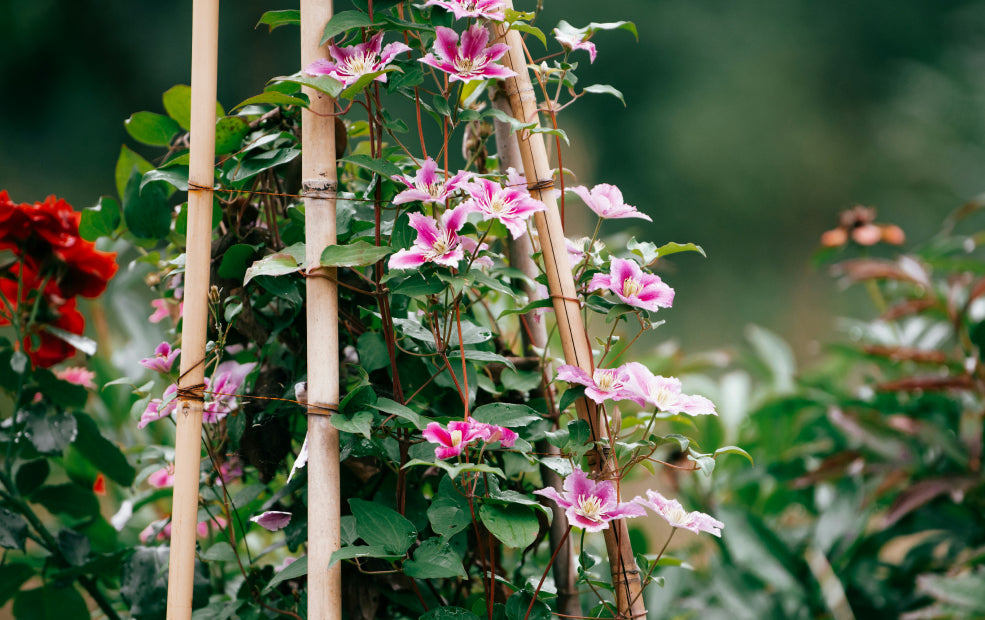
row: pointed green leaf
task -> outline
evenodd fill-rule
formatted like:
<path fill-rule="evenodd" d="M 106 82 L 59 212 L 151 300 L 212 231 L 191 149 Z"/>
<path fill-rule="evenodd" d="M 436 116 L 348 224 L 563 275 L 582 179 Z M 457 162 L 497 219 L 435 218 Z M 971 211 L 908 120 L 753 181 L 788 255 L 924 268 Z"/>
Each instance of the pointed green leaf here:
<path fill-rule="evenodd" d="M 493 503 L 484 503 L 480 506 L 479 513 L 482 522 L 496 538 L 509 548 L 524 549 L 535 542 L 540 527 L 538 519 L 531 508 L 515 504 L 502 505 Z"/>
<path fill-rule="evenodd" d="M 69 414 L 65 412 L 47 415 L 43 412 L 31 411 L 25 421 L 24 432 L 28 439 L 37 451 L 42 454 L 61 454 L 65 448 L 75 440 L 78 432 L 76 420 Z"/>
<path fill-rule="evenodd" d="M 336 36 L 349 30 L 357 28 L 363 28 L 381 25 L 383 24 L 374 24 L 367 14 L 353 10 L 337 12 L 325 25 L 319 45 L 323 45 Z"/>
<path fill-rule="evenodd" d="M 261 25 L 266 25 L 270 28 L 268 32 L 285 25 L 300 25 L 300 11 L 295 9 L 290 9 L 286 10 L 273 10 L 265 12 L 259 21 L 256 25 L 257 29 Z"/>
<path fill-rule="evenodd" d="M 228 542 L 221 541 L 214 544 L 202 554 L 202 558 L 209 561 L 230 562 L 235 562 L 237 559 L 237 555 L 234 549 Z"/>
<path fill-rule="evenodd" d="M 735 454 L 745 457 L 751 464 L 755 464 L 753 458 L 748 452 L 737 446 L 726 446 L 716 449 L 713 456 L 717 457 L 721 454 Z"/>
<path fill-rule="evenodd" d="M 460 577 L 466 577 L 462 557 L 447 543 L 442 543 L 439 538 L 430 538 L 422 543 L 414 552 L 414 558 L 403 563 L 404 572 L 407 576 L 417 579 L 430 579 Z"/>
<path fill-rule="evenodd" d="M 134 139 L 142 143 L 155 146 L 168 146 L 173 138 L 180 130 L 180 126 L 175 120 L 160 114 L 144 111 L 133 113 L 125 122 L 126 130 Z"/>
<path fill-rule="evenodd" d="M 394 252 L 393 248 L 386 246 L 379 246 L 363 241 L 358 241 L 352 244 L 342 245 L 331 245 L 326 247 L 320 258 L 320 264 L 324 266 L 347 267 L 373 265 L 386 256 Z"/>
<path fill-rule="evenodd" d="M 44 331 L 68 343 L 78 350 L 90 356 L 95 355 L 97 349 L 97 345 L 96 341 L 84 336 L 67 331 L 49 324 L 46 324 L 40 327 Z"/>
<path fill-rule="evenodd" d="M 293 562 L 285 568 L 278 572 L 271 580 L 264 589 L 263 592 L 265 594 L 281 583 L 288 580 L 302 577 L 306 575 L 308 571 L 307 560 L 307 555 L 304 555 Z"/>
<path fill-rule="evenodd" d="M 126 185 L 123 203 L 123 214 L 127 227 L 134 236 L 143 239 L 161 239 L 168 235 L 171 226 L 172 210 L 168 203 L 165 189 L 158 184 L 148 185 L 142 192 L 140 188 L 142 177 L 138 170 L 133 170 Z"/>
<path fill-rule="evenodd" d="M 215 151 L 216 155 L 223 155 L 232 153 L 237 151 L 241 148 L 243 140 L 251 130 L 249 122 L 243 118 L 238 116 L 226 116 L 217 120 L 215 131 Z"/>
<path fill-rule="evenodd" d="M 190 129 L 191 108 L 191 89 L 189 85 L 179 84 L 170 88 L 164 93 L 162 97 L 165 110 L 170 117 L 177 122 L 180 127 L 187 131 Z"/>
<path fill-rule="evenodd" d="M 673 241 L 662 246 L 657 249 L 658 257 L 661 257 L 680 252 L 687 251 L 695 251 L 699 253 L 703 256 L 707 257 L 705 251 L 699 246 L 693 243 L 680 244 Z"/>
<path fill-rule="evenodd" d="M 118 194 L 121 198 L 125 197 L 127 185 L 134 167 L 139 174 L 143 174 L 155 168 L 153 165 L 141 156 L 124 145 L 121 149 L 115 168 L 115 183 Z"/>
<path fill-rule="evenodd" d="M 136 476 L 136 471 L 118 446 L 104 437 L 95 421 L 85 413 L 77 412 L 73 414 L 78 428 L 78 434 L 73 446 L 91 463 L 108 478 L 124 487 L 129 487 L 133 482 Z"/>
<path fill-rule="evenodd" d="M 507 427 L 523 427 L 541 420 L 542 416 L 535 410 L 525 405 L 510 403 L 490 403 L 476 408 L 471 415 L 477 420 L 484 423 Z"/>
<path fill-rule="evenodd" d="M 108 237 L 116 230 L 121 220 L 121 210 L 119 204 L 114 198 L 102 196 L 95 206 L 84 209 L 81 214 L 79 229 L 80 237 L 88 241 L 95 241 L 101 237 Z"/>
<path fill-rule="evenodd" d="M 90 615 L 85 601 L 70 581 L 66 587 L 57 587 L 54 583 L 30 590 L 22 590 L 14 600 L 12 611 L 14 617 L 20 620 L 64 620 L 70 618 L 88 618 Z"/>
<path fill-rule="evenodd" d="M 380 558 L 390 560 L 397 560 L 403 558 L 405 554 L 391 554 L 384 545 L 353 545 L 343 547 L 333 552 L 330 559 L 329 567 L 334 566 L 338 561 L 366 557 Z"/>
<path fill-rule="evenodd" d="M 28 529 L 28 525 L 25 519 L 20 515 L 1 507 L 0 508 L 0 547 L 8 549 L 13 549 L 24 550 Z"/>
<path fill-rule="evenodd" d="M 399 417 L 408 421 L 418 429 L 423 430 L 425 426 L 425 421 L 419 414 L 408 407 L 386 398 L 378 398 L 373 406 L 380 411 Z"/>
<path fill-rule="evenodd" d="M 608 94 L 618 98 L 626 107 L 626 103 L 623 94 L 618 90 L 610 85 L 600 84 L 595 84 L 584 88 L 582 93 L 604 94 Z"/>
<path fill-rule="evenodd" d="M 341 162 L 348 163 L 368 169 L 388 179 L 394 176 L 400 175 L 401 172 L 399 168 L 390 162 L 383 159 L 376 159 L 364 154 L 357 154 L 338 160 Z"/>
<path fill-rule="evenodd" d="M 370 545 L 381 545 L 391 554 L 402 555 L 406 552 L 417 537 L 417 531 L 412 522 L 394 510 L 373 502 L 353 498 L 348 501 L 357 522 L 357 530 L 361 538 Z"/>
<path fill-rule="evenodd" d="M 307 98 L 297 97 L 274 91 L 268 91 L 249 98 L 241 102 L 232 109 L 236 110 L 251 105 L 268 104 L 281 106 L 294 105 L 302 107 L 308 107 L 308 102 Z"/>
<path fill-rule="evenodd" d="M 18 562 L 8 562 L 0 567 L 0 607 L 4 606 L 7 602 L 17 594 L 23 584 L 36 574 L 35 569 L 26 563 Z"/>
<path fill-rule="evenodd" d="M 303 242 L 291 246 L 278 253 L 267 256 L 253 263 L 246 271 L 244 277 L 244 286 L 253 278 L 259 276 L 278 276 L 296 272 L 303 268 L 305 251 Z"/>
<path fill-rule="evenodd" d="M 166 183 L 176 189 L 182 191 L 188 191 L 188 187 L 189 168 L 186 166 L 176 166 L 172 168 L 151 170 L 143 175 L 139 188 L 141 192 L 147 184 L 154 182 L 161 181 Z"/>

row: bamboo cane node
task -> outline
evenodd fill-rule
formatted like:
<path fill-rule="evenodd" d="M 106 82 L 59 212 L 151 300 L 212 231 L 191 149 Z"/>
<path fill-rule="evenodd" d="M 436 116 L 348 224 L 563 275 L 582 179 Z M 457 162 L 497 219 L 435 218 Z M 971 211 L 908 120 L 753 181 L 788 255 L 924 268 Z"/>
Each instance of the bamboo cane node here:
<path fill-rule="evenodd" d="M 569 297 L 562 295 L 557 295 L 553 294 L 549 296 L 552 299 L 560 299 L 566 301 L 573 302 L 581 304 L 581 300 L 575 298 Z"/>
<path fill-rule="evenodd" d="M 308 408 L 306 413 L 310 414 L 330 416 L 339 412 L 339 408 L 338 404 L 324 404 L 312 403 L 306 403 Z"/>
<path fill-rule="evenodd" d="M 309 179 L 302 182 L 302 194 L 304 198 L 323 199 L 331 199 L 336 198 L 338 189 L 338 183 L 320 179 Z"/>
<path fill-rule="evenodd" d="M 555 188 L 555 184 L 553 178 L 538 181 L 534 184 L 527 187 L 528 191 L 532 192 L 537 191 L 541 191 L 553 189 Z"/>
<path fill-rule="evenodd" d="M 203 383 L 187 387 L 178 387 L 176 391 L 177 397 L 187 401 L 191 401 L 204 402 L 205 398 L 205 385 Z"/>
<path fill-rule="evenodd" d="M 213 192 L 214 188 L 210 186 L 201 185 L 193 182 L 189 181 L 188 186 L 188 192 L 197 191 L 204 191 Z"/>

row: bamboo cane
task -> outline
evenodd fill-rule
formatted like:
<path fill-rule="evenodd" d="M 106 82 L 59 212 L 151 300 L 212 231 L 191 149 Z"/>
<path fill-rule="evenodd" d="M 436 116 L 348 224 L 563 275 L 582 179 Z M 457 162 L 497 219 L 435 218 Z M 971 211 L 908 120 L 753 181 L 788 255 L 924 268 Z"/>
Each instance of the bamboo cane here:
<path fill-rule="evenodd" d="M 558 552 L 552 568 L 558 595 L 558 611 L 568 616 L 578 617 L 583 615 L 576 584 L 576 576 L 571 538 L 567 536 L 568 524 L 565 511 L 555 503 L 550 502 L 553 515 L 549 536 L 552 548 L 562 547 Z M 516 239 L 508 239 L 508 246 L 510 265 L 521 270 L 530 280 L 521 282 L 521 288 L 529 300 L 540 299 L 531 283 L 539 273 L 533 258 L 534 249 L 530 235 L 524 235 Z M 494 124 L 495 135 L 500 171 L 505 173 L 509 168 L 520 169 L 522 164 L 517 138 L 506 123 L 496 120 Z M 548 337 L 545 322 L 533 320 L 534 314 L 530 313 L 522 317 L 527 327 L 522 330 L 526 344 L 524 354 L 531 354 L 531 346 L 542 349 L 548 345 Z M 496 88 L 491 95 L 492 106 L 509 115 L 512 111 L 508 96 L 502 88 Z M 556 471 L 542 465 L 540 469 L 544 485 L 560 488 L 563 479 Z M 537 445 L 538 452 L 560 457 L 559 448 L 542 439 Z M 553 374 L 549 362 L 544 371 L 547 378 Z"/>
<path fill-rule="evenodd" d="M 567 254 L 563 229 L 553 188 L 553 169 L 550 164 L 542 134 L 525 131 L 518 138 L 524 172 L 533 196 L 545 203 L 546 211 L 535 213 L 535 222 L 565 359 L 567 363 L 576 365 L 590 373 L 594 370 L 591 348 L 582 318 L 569 259 Z M 619 615 L 624 618 L 645 618 L 646 610 L 641 594 L 642 586 L 639 571 L 634 558 L 625 520 L 615 520 L 604 532 Z M 517 75 L 504 81 L 514 117 L 526 123 L 537 121 L 539 117 L 536 97 L 529 75 L 520 34 L 501 23 L 496 26 L 496 34 L 509 45 L 509 52 L 504 56 L 503 65 L 516 71 Z M 582 398 L 575 403 L 578 416 L 589 424 L 593 441 L 600 439 L 606 434 L 595 406 L 589 399 Z M 606 478 L 612 475 L 612 463 L 600 453 L 592 466 Z M 507 8 L 512 8 L 512 1 L 506 1 Z"/>
<path fill-rule="evenodd" d="M 310 403 L 308 419 L 309 458 L 308 463 L 308 617 L 323 620 L 334 620 L 341 617 L 341 563 L 328 569 L 332 553 L 340 547 L 340 479 L 339 434 L 324 411 L 336 407 L 339 400 L 338 308 L 337 290 L 333 269 L 329 278 L 309 277 L 307 281 L 308 394 Z M 335 142 L 335 116 L 329 116 L 335 105 L 329 96 L 307 87 L 304 91 L 310 99 L 310 108 L 302 113 L 302 181 L 305 197 L 306 221 L 306 258 L 309 265 L 316 266 L 325 247 L 336 243 L 336 196 L 337 180 Z M 301 61 L 304 68 L 328 52 L 319 43 L 325 25 L 332 16 L 332 2 L 328 0 L 301 0 Z"/>
<path fill-rule="evenodd" d="M 178 387 L 175 469 L 173 492 L 167 611 L 168 620 L 188 620 L 191 616 L 198 505 L 204 380 L 211 250 L 216 109 L 219 1 L 215 0 L 194 0 L 193 6 L 189 192 L 183 315 L 181 340 L 182 349 Z"/>

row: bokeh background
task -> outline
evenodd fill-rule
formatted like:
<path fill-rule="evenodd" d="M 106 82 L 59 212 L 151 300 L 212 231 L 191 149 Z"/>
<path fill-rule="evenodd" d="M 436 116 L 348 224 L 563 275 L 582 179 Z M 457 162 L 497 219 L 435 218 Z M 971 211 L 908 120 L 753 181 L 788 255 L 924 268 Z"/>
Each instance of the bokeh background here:
<path fill-rule="evenodd" d="M 628 108 L 609 96 L 588 96 L 562 114 L 561 123 L 573 140 L 564 162 L 586 183 L 618 184 L 627 199 L 654 217 L 654 225 L 629 224 L 624 232 L 659 243 L 692 241 L 704 247 L 709 258 L 681 254 L 665 277 L 678 291 L 678 300 L 657 337 L 678 339 L 688 351 L 740 342 L 749 323 L 768 326 L 792 342 L 800 355 L 809 356 L 853 299 L 809 264 L 820 234 L 835 225 L 839 211 L 859 202 L 879 208 L 879 220 L 902 225 L 912 243 L 928 239 L 948 212 L 985 189 L 985 2 L 952 0 L 743 0 L 617 0 L 547 0 L 541 27 L 548 32 L 562 16 L 575 25 L 627 19 L 639 26 L 639 41 L 623 30 L 596 34 L 599 57 L 593 65 L 579 52 L 581 84 L 609 83 L 625 93 Z M 128 141 L 122 121 L 137 110 L 161 111 L 160 94 L 175 83 L 189 83 L 191 1 L 105 0 L 0 0 L 0 184 L 17 201 L 32 201 L 57 193 L 80 209 L 113 192 L 113 167 L 121 145 Z M 297 6 L 265 0 L 239 0 L 222 4 L 219 99 L 228 107 L 260 91 L 268 78 L 298 70 L 296 28 L 254 29 L 263 11 Z"/>

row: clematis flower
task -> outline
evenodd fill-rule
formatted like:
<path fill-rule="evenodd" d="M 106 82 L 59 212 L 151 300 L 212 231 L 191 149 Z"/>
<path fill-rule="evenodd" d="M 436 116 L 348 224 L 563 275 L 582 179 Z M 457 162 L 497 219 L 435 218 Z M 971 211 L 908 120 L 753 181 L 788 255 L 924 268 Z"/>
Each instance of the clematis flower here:
<path fill-rule="evenodd" d="M 277 531 L 287 526 L 291 519 L 293 513 L 282 511 L 266 511 L 249 519 L 251 521 L 270 531 Z"/>
<path fill-rule="evenodd" d="M 580 367 L 573 365 L 563 365 L 558 368 L 557 378 L 567 382 L 585 386 L 585 396 L 600 404 L 607 400 L 631 400 L 641 405 L 645 402 L 643 396 L 634 390 L 630 375 L 625 371 L 625 366 L 608 369 L 595 369 L 591 375 Z"/>
<path fill-rule="evenodd" d="M 630 362 L 623 366 L 629 376 L 629 385 L 631 390 L 643 396 L 646 402 L 656 406 L 659 411 L 674 414 L 684 413 L 690 415 L 717 415 L 714 403 L 705 397 L 698 395 L 689 395 L 681 393 L 681 383 L 679 379 L 672 377 L 655 376 L 644 366 L 637 362 Z"/>
<path fill-rule="evenodd" d="M 435 454 L 438 459 L 445 459 L 460 455 L 466 446 L 477 439 L 482 438 L 483 434 L 480 429 L 465 421 L 453 421 L 448 423 L 447 429 L 441 427 L 440 423 L 430 422 L 423 432 L 424 438 L 431 443 L 438 444 L 435 450 Z"/>
<path fill-rule="evenodd" d="M 612 258 L 610 268 L 610 274 L 595 274 L 587 286 L 589 290 L 609 289 L 624 303 L 647 310 L 656 311 L 660 308 L 672 307 L 675 291 L 663 282 L 660 277 L 643 271 L 635 261 L 626 259 Z"/>
<path fill-rule="evenodd" d="M 556 27 L 553 32 L 555 38 L 562 46 L 569 53 L 576 50 L 584 50 L 588 52 L 590 59 L 590 63 L 593 63 L 597 56 L 597 52 L 595 44 L 587 40 L 586 34 L 576 31 L 563 31 Z"/>
<path fill-rule="evenodd" d="M 455 267 L 464 256 L 464 251 L 457 233 L 464 226 L 469 210 L 462 205 L 446 211 L 442 214 L 440 223 L 431 217 L 416 213 L 409 214 L 410 226 L 419 233 L 412 248 L 401 250 L 391 256 L 388 264 L 391 269 L 410 269 L 418 267 L 429 261 L 444 266 Z"/>
<path fill-rule="evenodd" d="M 704 531 L 720 538 L 724 524 L 708 515 L 697 511 L 687 512 L 678 500 L 670 500 L 662 496 L 659 492 L 652 490 L 646 490 L 647 498 L 637 496 L 632 502 L 647 508 L 665 519 L 672 527 L 686 529 L 698 534 Z"/>
<path fill-rule="evenodd" d="M 620 190 L 615 186 L 603 183 L 595 186 L 590 190 L 584 186 L 571 187 L 569 191 L 576 193 L 589 208 L 601 218 L 606 219 L 639 218 L 652 222 L 652 218 L 638 211 L 637 207 L 625 204 Z"/>
<path fill-rule="evenodd" d="M 168 416 L 177 409 L 177 403 L 174 398 L 177 394 L 177 385 L 171 384 L 164 390 L 163 399 L 152 399 L 147 406 L 138 423 L 138 429 L 142 429 L 147 426 L 150 422 L 158 420 Z"/>
<path fill-rule="evenodd" d="M 525 188 L 505 187 L 487 179 L 478 179 L 475 183 L 470 183 L 465 186 L 471 197 L 462 205 L 472 211 L 481 213 L 484 220 L 497 219 L 503 223 L 515 239 L 523 235 L 526 231 L 526 222 L 533 213 L 546 210 L 545 206 L 539 201 L 532 198 Z"/>
<path fill-rule="evenodd" d="M 476 431 L 486 444 L 492 443 L 499 441 L 502 447 L 507 448 L 513 447 L 518 436 L 518 434 L 510 429 L 502 426 L 478 422 L 470 417 L 468 421 L 472 428 Z"/>
<path fill-rule="evenodd" d="M 399 54 L 411 50 L 405 43 L 394 42 L 381 49 L 384 32 L 379 32 L 364 43 L 352 46 L 338 47 L 333 42 L 330 46 L 331 60 L 322 58 L 311 63 L 304 71 L 310 75 L 326 75 L 348 86 L 359 80 L 362 76 L 388 69 L 387 65 Z M 383 73 L 374 78 L 374 81 L 387 82 L 387 74 Z"/>
<path fill-rule="evenodd" d="M 148 484 L 158 489 L 173 487 L 174 481 L 174 471 L 173 466 L 170 465 L 150 474 L 147 479 Z"/>
<path fill-rule="evenodd" d="M 211 381 L 206 380 L 206 390 L 209 394 L 203 408 L 203 422 L 214 423 L 223 418 L 230 412 L 238 407 L 238 402 L 234 396 L 242 385 L 245 378 L 257 363 L 238 364 L 235 360 L 221 363 L 215 370 Z"/>
<path fill-rule="evenodd" d="M 169 343 L 163 342 L 156 347 L 154 357 L 140 359 L 139 364 L 151 370 L 165 374 L 170 372 L 174 362 L 180 354 L 180 349 L 172 349 Z"/>
<path fill-rule="evenodd" d="M 167 299 L 155 299 L 151 301 L 151 305 L 154 309 L 148 320 L 152 323 L 160 323 L 163 319 L 172 317 L 172 309 L 177 304 Z M 183 312 L 183 303 L 178 303 L 177 317 L 180 317 Z"/>
<path fill-rule="evenodd" d="M 489 39 L 489 32 L 479 24 L 475 24 L 462 34 L 460 46 L 459 35 L 452 29 L 440 26 L 436 28 L 435 50 L 439 56 L 429 53 L 419 61 L 450 74 L 450 80 L 465 82 L 487 78 L 502 79 L 517 75 L 514 71 L 494 63 L 508 51 L 508 45 L 501 43 L 486 47 Z"/>
<path fill-rule="evenodd" d="M 484 243 L 480 244 L 475 240 L 469 237 L 460 237 L 459 240 L 465 254 L 471 256 L 489 249 L 488 244 Z M 491 269 L 494 265 L 492 258 L 485 255 L 475 257 L 472 263 L 472 267 Z"/>
<path fill-rule="evenodd" d="M 548 498 L 564 509 L 569 523 L 590 532 L 598 532 L 609 527 L 608 522 L 615 519 L 639 517 L 647 513 L 642 505 L 632 502 L 619 502 L 615 488 L 611 481 L 591 481 L 586 473 L 579 468 L 575 468 L 572 474 L 565 478 L 562 493 L 550 487 L 534 491 L 534 493 Z"/>
<path fill-rule="evenodd" d="M 472 173 L 465 171 L 460 171 L 450 178 L 442 182 L 437 173 L 438 165 L 432 158 L 428 157 L 413 177 L 397 175 L 390 178 L 395 181 L 405 184 L 408 188 L 395 196 L 392 202 L 396 205 L 414 201 L 420 201 L 424 203 L 442 203 L 456 190 L 469 180 Z"/>
<path fill-rule="evenodd" d="M 503 21 L 505 17 L 505 4 L 503 0 L 428 0 L 423 6 L 438 6 L 452 12 L 456 19 L 469 18 L 481 18 L 498 21 Z"/>

